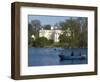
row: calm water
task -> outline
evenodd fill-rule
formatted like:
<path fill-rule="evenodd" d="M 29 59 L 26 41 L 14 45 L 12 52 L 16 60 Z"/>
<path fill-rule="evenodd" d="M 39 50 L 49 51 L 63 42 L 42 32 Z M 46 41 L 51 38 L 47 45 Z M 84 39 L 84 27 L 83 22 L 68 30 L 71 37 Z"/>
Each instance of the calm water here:
<path fill-rule="evenodd" d="M 78 64 L 87 64 L 87 48 L 28 48 L 28 66 L 41 66 L 56 65 L 68 65 L 71 64 L 69 65 Z M 82 52 L 80 53 L 86 57 L 85 59 L 67 59 L 61 60 L 60 56 L 59 56 L 62 52 L 64 56 L 66 56 L 70 57 L 72 52 L 73 52 L 74 56 L 75 57 L 79 56 L 80 52 Z"/>

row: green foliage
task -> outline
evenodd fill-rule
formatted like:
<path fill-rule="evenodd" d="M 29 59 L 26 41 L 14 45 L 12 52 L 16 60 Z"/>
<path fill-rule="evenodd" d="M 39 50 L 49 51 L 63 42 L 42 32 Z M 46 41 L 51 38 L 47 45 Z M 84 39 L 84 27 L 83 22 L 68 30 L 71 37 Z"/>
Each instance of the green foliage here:
<path fill-rule="evenodd" d="M 88 32 L 87 34 L 88 28 L 87 30 L 88 23 L 87 25 L 88 22 L 86 18 L 83 19 L 82 30 L 82 34 L 83 38 L 82 39 L 84 44 L 83 47 L 87 47 L 87 43 L 88 37 L 87 38 L 88 34 L 87 36 Z"/>
<path fill-rule="evenodd" d="M 30 24 L 28 24 L 28 46 L 31 47 L 34 40 L 35 39 L 31 39 L 33 38 L 31 37 L 33 33 L 32 29 L 32 25 Z"/>
<path fill-rule="evenodd" d="M 59 40 L 60 38 L 60 43 L 66 44 L 67 46 L 65 47 L 73 47 L 71 48 L 76 47 L 87 47 L 87 20 L 86 22 L 87 18 L 81 18 L 81 22 L 81 24 L 79 19 L 75 19 L 71 18 L 70 19 L 60 23 L 60 27 L 61 26 L 63 31 L 64 31 L 63 35 L 60 35 Z M 66 30 L 70 29 L 70 32 L 71 36 L 69 37 L 65 35 L 69 32 Z"/>
<path fill-rule="evenodd" d="M 52 40 L 48 40 L 48 39 L 44 37 L 40 37 L 38 38 L 33 42 L 33 46 L 36 47 L 45 47 L 53 43 L 53 41 Z"/>
<path fill-rule="evenodd" d="M 52 39 L 48 40 L 48 44 L 50 45 L 54 43 L 54 40 L 50 40 Z"/>
<path fill-rule="evenodd" d="M 63 34 L 59 36 L 59 38 L 60 42 L 59 40 L 60 46 L 65 47 L 69 47 L 71 42 L 69 41 L 71 41 L 71 37 L 66 36 L 66 33 L 63 33 Z"/>
<path fill-rule="evenodd" d="M 51 29 L 51 25 L 45 25 L 42 27 L 46 30 L 50 30 Z"/>

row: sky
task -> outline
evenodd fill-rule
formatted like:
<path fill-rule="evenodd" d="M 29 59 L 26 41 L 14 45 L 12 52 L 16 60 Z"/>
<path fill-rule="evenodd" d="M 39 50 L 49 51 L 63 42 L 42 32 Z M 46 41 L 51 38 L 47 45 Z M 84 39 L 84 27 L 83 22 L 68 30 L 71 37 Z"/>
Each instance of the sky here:
<path fill-rule="evenodd" d="M 62 21 L 66 21 L 64 20 L 71 18 L 68 16 L 50 16 L 36 15 L 29 15 L 28 17 L 28 21 L 30 24 L 32 20 L 40 20 L 42 26 L 43 25 L 48 25 L 48 24 L 52 26 L 53 26 L 57 23 L 61 22 Z M 72 17 L 75 18 L 77 17 Z"/>

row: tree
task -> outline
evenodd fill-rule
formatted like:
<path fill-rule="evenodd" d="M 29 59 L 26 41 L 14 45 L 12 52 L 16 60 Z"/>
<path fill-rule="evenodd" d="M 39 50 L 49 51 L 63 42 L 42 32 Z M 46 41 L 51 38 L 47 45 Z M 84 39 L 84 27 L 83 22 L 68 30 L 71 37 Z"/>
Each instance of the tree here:
<path fill-rule="evenodd" d="M 41 22 L 38 20 L 32 20 L 31 23 L 28 24 L 28 43 L 29 47 L 32 47 L 34 40 L 32 37 L 32 35 L 34 35 L 36 39 L 37 38 L 39 37 L 39 31 L 41 27 Z"/>
<path fill-rule="evenodd" d="M 34 47 L 46 47 L 49 43 L 48 44 L 48 39 L 44 37 L 39 37 L 38 39 L 37 37 L 33 44 Z"/>
<path fill-rule="evenodd" d="M 41 28 L 41 24 L 40 20 L 32 20 L 31 22 L 33 33 L 37 39 L 38 36 L 39 38 L 39 31 Z"/>
<path fill-rule="evenodd" d="M 50 30 L 51 29 L 51 25 L 44 25 L 43 28 L 47 30 Z"/>
<path fill-rule="evenodd" d="M 32 26 L 29 22 L 28 27 L 28 46 L 31 47 L 32 47 L 32 43 L 33 41 L 32 37 L 31 37 L 33 33 L 32 28 Z"/>
<path fill-rule="evenodd" d="M 88 37 L 87 38 L 88 34 L 87 31 L 88 33 L 87 29 L 88 31 L 87 27 L 88 23 L 87 18 L 82 18 L 81 24 L 82 28 L 81 33 L 82 37 L 79 38 L 81 38 L 81 42 L 79 43 L 83 43 L 80 45 L 83 47 L 87 47 L 87 43 Z"/>
<path fill-rule="evenodd" d="M 49 46 L 50 44 L 51 46 L 54 42 L 54 40 L 50 39 L 48 41 Z"/>
<path fill-rule="evenodd" d="M 32 33 L 33 29 L 32 30 L 32 26 L 29 22 L 28 27 L 28 31 Z"/>
<path fill-rule="evenodd" d="M 67 20 L 65 20 L 65 21 L 60 23 L 61 26 L 63 31 L 65 32 L 63 34 L 67 35 L 66 34 L 68 33 L 68 29 L 70 29 L 70 38 L 67 36 L 66 38 L 68 39 L 67 43 L 71 46 L 69 47 L 79 47 L 79 43 L 80 29 L 80 24 L 78 20 L 76 19 L 71 18 Z"/>

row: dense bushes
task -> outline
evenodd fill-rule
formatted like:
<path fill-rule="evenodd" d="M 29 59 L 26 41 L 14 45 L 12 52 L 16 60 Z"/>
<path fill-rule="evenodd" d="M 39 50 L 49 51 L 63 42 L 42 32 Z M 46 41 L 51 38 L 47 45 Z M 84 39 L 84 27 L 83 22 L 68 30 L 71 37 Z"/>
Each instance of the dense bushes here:
<path fill-rule="evenodd" d="M 48 40 L 48 39 L 44 37 L 40 37 L 38 38 L 37 38 L 30 43 L 32 43 L 31 46 L 36 47 L 47 47 L 52 44 L 53 44 L 53 40 Z"/>

